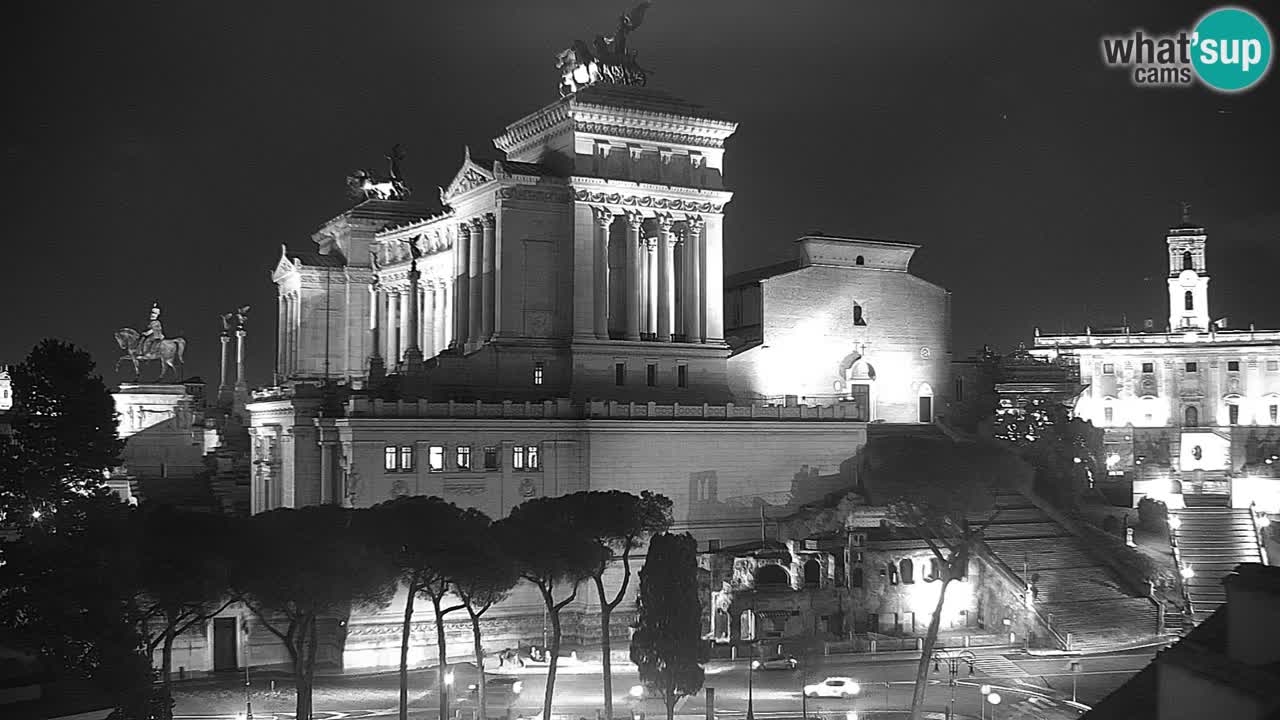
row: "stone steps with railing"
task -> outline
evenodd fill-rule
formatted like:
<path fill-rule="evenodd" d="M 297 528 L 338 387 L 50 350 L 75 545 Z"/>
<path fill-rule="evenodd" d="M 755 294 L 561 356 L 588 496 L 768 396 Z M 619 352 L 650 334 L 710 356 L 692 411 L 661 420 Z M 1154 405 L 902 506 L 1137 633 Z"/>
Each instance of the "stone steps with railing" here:
<path fill-rule="evenodd" d="M 1172 533 L 1179 564 L 1184 568 L 1190 568 L 1194 575 L 1183 580 L 1185 593 L 1192 608 L 1194 621 L 1198 623 L 1211 614 L 1226 601 L 1226 594 L 1221 581 L 1241 563 L 1263 561 L 1251 509 L 1198 505 L 1189 502 L 1187 507 L 1174 513 L 1175 521 Z M 1187 495 L 1188 500 L 1197 496 Z"/>

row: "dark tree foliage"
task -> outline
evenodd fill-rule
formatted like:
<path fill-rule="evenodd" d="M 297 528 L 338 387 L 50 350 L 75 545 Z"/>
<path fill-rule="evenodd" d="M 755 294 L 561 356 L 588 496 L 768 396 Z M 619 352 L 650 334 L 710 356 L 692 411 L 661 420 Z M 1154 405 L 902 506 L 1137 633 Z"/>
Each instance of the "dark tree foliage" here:
<path fill-rule="evenodd" d="M 478 510 L 460 508 L 435 496 L 403 496 L 373 507 L 372 512 L 378 541 L 395 569 L 407 595 L 403 616 L 400 667 L 400 718 L 404 720 L 408 715 L 408 655 L 411 623 L 417 596 L 422 595 L 431 600 L 436 624 L 438 655 L 438 687 L 444 688 L 447 669 L 447 650 L 444 622 L 445 614 L 464 608 L 465 604 L 444 606 L 445 599 L 454 588 L 455 578 L 467 573 L 476 561 L 473 536 L 487 534 L 491 520 Z M 448 696 L 441 691 L 439 699 L 441 717 L 448 715 Z"/>
<path fill-rule="evenodd" d="M 463 555 L 469 560 L 453 577 L 454 591 L 460 599 L 470 619 L 472 628 L 474 657 L 479 676 L 477 686 L 479 718 L 487 718 L 487 700 L 485 686 L 484 657 L 480 621 L 487 611 L 505 598 L 520 580 L 520 576 L 512 558 L 505 551 L 486 518 L 486 527 L 481 531 L 473 532 L 463 539 L 468 546 Z"/>
<path fill-rule="evenodd" d="M 21 530 L 16 537 L 0 545 L 0 619 L 6 644 L 42 657 L 51 666 L 60 682 L 87 681 L 115 704 L 117 718 L 144 718 L 169 708 L 151 705 L 152 674 L 142 629 L 144 613 L 138 602 L 139 573 L 135 511 L 112 495 L 95 495 L 68 501 Z"/>
<path fill-rule="evenodd" d="M 924 540 L 939 563 L 939 599 L 930 620 L 918 666 L 912 708 L 912 720 L 921 718 L 931 655 L 937 639 L 946 592 L 951 582 L 967 576 L 969 561 L 982 540 L 985 527 L 999 515 L 994 496 L 999 489 L 1014 489 L 1027 482 L 1031 469 L 1006 449 L 993 444 L 957 444 L 944 437 L 923 435 L 878 437 L 870 440 L 863 451 L 862 477 L 872 504 L 889 506 L 891 521 L 908 533 Z"/>
<path fill-rule="evenodd" d="M 1013 411 L 1000 412 L 995 418 L 994 437 L 1014 447 L 1019 455 L 1035 469 L 1035 489 L 1039 495 L 1062 507 L 1072 507 L 1079 496 L 1104 469 L 1103 431 L 1086 421 L 1073 417 L 1069 408 L 1057 403 L 1047 403 Z"/>
<path fill-rule="evenodd" d="M 612 720 L 613 712 L 611 653 L 611 614 L 625 597 L 631 578 L 631 555 L 649 536 L 668 530 L 672 521 L 672 501 L 664 496 L 644 490 L 639 496 L 620 490 L 579 492 L 563 497 L 563 503 L 569 506 L 569 513 L 584 536 L 604 550 L 600 555 L 598 564 L 591 571 L 601 608 L 601 651 L 603 666 L 603 683 L 606 720 Z M 606 572 L 616 561 L 620 562 L 623 572 L 622 582 L 611 594 L 605 589 L 604 577 Z"/>
<path fill-rule="evenodd" d="M 543 718 L 550 718 L 562 635 L 560 615 L 562 609 L 576 599 L 580 586 L 600 564 L 608 551 L 576 525 L 574 511 L 578 501 L 562 496 L 533 499 L 518 506 L 505 518 L 494 524 L 494 529 L 507 554 L 513 561 L 521 577 L 536 586 L 543 599 L 551 629 L 548 670 L 543 707 Z M 569 592 L 558 600 L 555 595 L 557 587 L 570 587 Z"/>
<path fill-rule="evenodd" d="M 384 607 L 394 593 L 397 574 L 377 543 L 372 512 L 328 505 L 275 510 L 250 517 L 242 534 L 233 583 L 261 624 L 281 641 L 289 654 L 297 690 L 296 719 L 309 720 L 312 716 L 312 686 L 320 641 L 319 624 L 322 620 L 345 620 L 354 607 Z"/>
<path fill-rule="evenodd" d="M 184 511 L 165 506 L 144 506 L 134 514 L 139 593 L 139 607 L 142 613 L 141 627 L 148 657 L 152 657 L 158 647 L 161 651 L 162 697 L 171 698 L 172 649 L 175 639 L 194 626 L 205 622 L 229 606 L 236 598 L 230 587 L 231 564 L 234 560 L 228 550 L 233 544 L 237 524 L 235 519 L 223 515 Z"/>
<path fill-rule="evenodd" d="M 695 540 L 689 534 L 675 535 L 663 533 L 652 537 L 649 545 L 645 564 L 639 573 L 638 626 L 631 640 L 631 658 L 645 687 L 659 694 L 664 701 L 668 720 L 672 720 L 676 701 L 701 690 L 705 672 L 700 664 L 706 660 L 706 647 L 701 638 L 701 610 Z"/>
<path fill-rule="evenodd" d="M 36 346 L 23 362 L 11 369 L 14 405 L 11 411 L 12 442 L 0 444 L 0 520 L 10 527 L 28 525 L 78 499 L 106 493 L 105 473 L 120 464 L 119 454 L 124 444 L 117 439 L 115 403 L 102 378 L 94 373 L 95 364 L 86 352 L 62 341 L 47 339 Z"/>

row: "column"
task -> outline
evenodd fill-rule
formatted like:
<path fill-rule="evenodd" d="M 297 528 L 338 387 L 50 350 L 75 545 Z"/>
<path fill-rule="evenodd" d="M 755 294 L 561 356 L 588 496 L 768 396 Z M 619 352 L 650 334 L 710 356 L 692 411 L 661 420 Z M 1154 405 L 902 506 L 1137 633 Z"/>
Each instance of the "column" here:
<path fill-rule="evenodd" d="M 236 329 L 236 377 L 235 388 L 237 392 L 248 392 L 244 369 L 245 349 L 244 345 L 245 343 L 246 331 L 242 328 Z"/>
<path fill-rule="evenodd" d="M 407 291 L 404 296 L 404 303 L 406 310 L 406 315 L 403 323 L 405 331 L 405 349 L 406 357 L 411 354 L 417 354 L 418 359 L 421 359 L 421 351 L 419 334 L 421 325 L 420 306 L 421 299 L 420 284 L 421 272 L 416 268 L 416 260 L 411 262 L 411 267 L 408 274 L 409 284 Z"/>
<path fill-rule="evenodd" d="M 723 216 L 713 215 L 705 218 L 702 235 L 702 266 L 704 320 L 703 335 L 707 343 L 722 343 L 724 338 L 723 289 L 724 278 L 723 269 L 722 237 Z"/>
<path fill-rule="evenodd" d="M 646 281 L 645 294 L 645 303 L 646 331 L 650 339 L 654 338 L 658 331 L 658 305 L 659 277 L 657 264 L 658 260 L 658 239 L 651 237 L 644 240 L 645 255 L 645 277 Z"/>
<path fill-rule="evenodd" d="M 609 232 L 615 216 L 611 211 L 605 208 L 593 207 L 595 235 L 594 272 L 593 276 L 594 288 L 594 332 L 597 339 L 607 340 L 609 336 L 609 287 L 608 273 Z"/>
<path fill-rule="evenodd" d="M 286 296 L 287 312 L 287 343 L 285 376 L 291 376 L 297 374 L 297 341 L 298 317 L 297 298 L 292 292 Z"/>
<path fill-rule="evenodd" d="M 399 344 L 397 360 L 403 360 L 405 353 L 410 349 L 411 323 L 414 319 L 413 314 L 413 293 L 415 282 L 408 287 L 399 290 L 398 297 L 400 306 L 398 312 L 398 330 Z"/>
<path fill-rule="evenodd" d="M 341 492 L 335 492 L 336 485 L 334 478 L 336 467 L 334 460 L 334 455 L 338 442 L 330 440 L 320 440 L 320 505 L 340 503 L 341 499 Z M 327 428 L 320 428 L 319 433 L 325 433 Z"/>
<path fill-rule="evenodd" d="M 227 387 L 227 355 L 229 338 L 226 332 L 220 333 L 221 353 L 220 372 L 219 397 L 224 393 Z"/>
<path fill-rule="evenodd" d="M 398 291 L 389 289 L 386 293 L 387 299 L 387 356 L 389 367 L 394 367 L 400 356 L 399 310 Z"/>
<path fill-rule="evenodd" d="M 435 280 L 428 280 L 422 285 L 420 297 L 420 315 L 422 319 L 421 332 L 421 346 L 425 357 L 432 357 L 438 352 L 436 342 L 435 333 L 434 288 Z"/>
<path fill-rule="evenodd" d="M 630 211 L 626 216 L 626 253 L 627 285 L 625 326 L 627 340 L 638 341 L 640 337 L 641 292 L 640 241 L 640 232 L 643 221 L 642 215 Z"/>
<path fill-rule="evenodd" d="M 474 348 L 480 344 L 482 332 L 483 298 L 483 224 L 479 219 L 471 220 L 471 236 L 468 275 L 469 296 L 468 305 L 468 328 L 467 343 L 469 347 Z"/>
<path fill-rule="evenodd" d="M 278 298 L 277 354 L 276 369 L 276 382 L 278 382 L 286 375 L 287 322 L 287 305 L 285 297 L 282 293 Z"/>
<path fill-rule="evenodd" d="M 381 296 L 375 281 L 369 285 L 370 303 L 370 319 L 371 353 L 370 358 L 381 358 L 379 323 Z"/>
<path fill-rule="evenodd" d="M 674 326 L 674 251 L 675 239 L 673 235 L 673 220 L 670 215 L 659 216 L 658 257 L 658 321 L 657 325 L 658 341 L 670 342 Z"/>
<path fill-rule="evenodd" d="M 703 298 L 701 238 L 702 223 L 700 218 L 695 216 L 686 220 L 685 257 L 685 266 L 688 270 L 686 278 L 686 292 L 684 305 L 685 315 L 685 333 L 687 342 L 698 343 L 702 342 L 702 312 Z"/>
<path fill-rule="evenodd" d="M 495 277 L 496 265 L 495 241 L 496 219 L 493 213 L 487 213 L 481 218 L 483 238 L 482 259 L 482 314 L 480 342 L 488 342 L 494 334 L 495 320 L 496 288 Z"/>
<path fill-rule="evenodd" d="M 454 248 L 455 270 L 455 280 L 451 296 L 453 315 L 451 345 L 464 346 L 469 336 L 469 270 L 471 237 L 470 226 L 465 223 L 457 225 L 457 241 Z"/>
<path fill-rule="evenodd" d="M 451 281 L 448 277 L 437 280 L 435 291 L 435 302 L 434 306 L 435 320 L 436 350 L 437 354 L 447 348 L 449 343 L 448 326 L 446 320 L 449 316 L 446 303 L 448 286 Z"/>

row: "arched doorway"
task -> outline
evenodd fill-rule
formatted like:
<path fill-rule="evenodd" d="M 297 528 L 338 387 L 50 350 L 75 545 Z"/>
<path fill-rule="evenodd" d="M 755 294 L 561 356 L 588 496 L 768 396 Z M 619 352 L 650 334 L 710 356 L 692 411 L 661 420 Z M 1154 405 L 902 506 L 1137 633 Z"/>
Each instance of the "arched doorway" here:
<path fill-rule="evenodd" d="M 717 608 L 714 613 L 713 626 L 714 637 L 718 640 L 728 640 L 730 636 L 730 617 L 728 611 L 722 608 Z"/>
<path fill-rule="evenodd" d="M 758 567 L 755 576 L 755 582 L 757 586 L 790 586 L 790 577 L 787 571 L 779 565 L 769 564 Z"/>
<path fill-rule="evenodd" d="M 918 422 L 925 423 L 933 423 L 933 390 L 929 383 L 925 382 L 920 385 L 918 392 Z"/>
<path fill-rule="evenodd" d="M 816 558 L 812 558 L 804 564 L 804 583 L 806 587 L 819 587 L 821 578 L 821 566 Z"/>
<path fill-rule="evenodd" d="M 914 565 L 912 560 L 908 558 L 904 558 L 899 564 L 901 580 L 904 584 L 909 584 L 914 583 Z"/>
<path fill-rule="evenodd" d="M 1184 427 L 1198 427 L 1199 415 L 1197 406 L 1187 406 L 1184 411 Z"/>

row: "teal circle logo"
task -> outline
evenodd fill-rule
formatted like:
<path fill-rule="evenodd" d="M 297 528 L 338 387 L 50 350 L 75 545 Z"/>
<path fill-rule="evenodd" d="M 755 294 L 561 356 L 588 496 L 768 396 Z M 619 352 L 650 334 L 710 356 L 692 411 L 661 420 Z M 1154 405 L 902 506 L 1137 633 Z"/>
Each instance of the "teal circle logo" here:
<path fill-rule="evenodd" d="M 1233 7 L 1215 9 L 1205 15 L 1195 27 L 1192 42 L 1192 63 L 1201 80 L 1211 88 L 1224 92 L 1237 92 L 1245 90 L 1258 83 L 1268 71 L 1272 55 L 1272 40 L 1268 28 L 1257 16 L 1246 10 Z"/>

